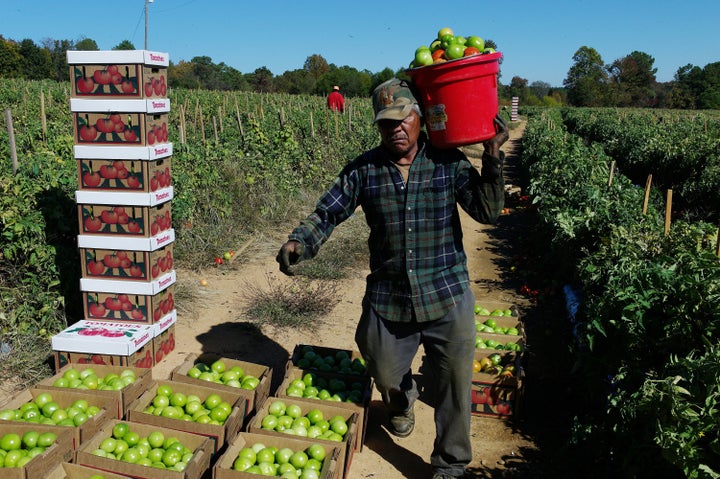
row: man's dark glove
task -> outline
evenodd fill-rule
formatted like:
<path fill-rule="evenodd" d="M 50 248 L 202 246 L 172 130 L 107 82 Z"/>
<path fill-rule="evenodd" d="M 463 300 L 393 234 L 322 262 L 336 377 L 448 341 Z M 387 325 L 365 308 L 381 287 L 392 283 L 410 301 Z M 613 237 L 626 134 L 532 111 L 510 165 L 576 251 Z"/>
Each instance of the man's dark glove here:
<path fill-rule="evenodd" d="M 486 152 L 494 157 L 499 158 L 500 156 L 500 148 L 509 138 L 509 130 L 506 124 L 499 113 L 494 119 L 494 124 L 496 132 L 496 135 L 483 143 Z"/>
<path fill-rule="evenodd" d="M 298 263 L 303 257 L 305 249 L 303 244 L 298 241 L 291 240 L 282 245 L 276 257 L 276 260 L 279 264 L 279 268 L 281 272 L 289 276 L 295 275 L 290 269 L 290 266 Z"/>

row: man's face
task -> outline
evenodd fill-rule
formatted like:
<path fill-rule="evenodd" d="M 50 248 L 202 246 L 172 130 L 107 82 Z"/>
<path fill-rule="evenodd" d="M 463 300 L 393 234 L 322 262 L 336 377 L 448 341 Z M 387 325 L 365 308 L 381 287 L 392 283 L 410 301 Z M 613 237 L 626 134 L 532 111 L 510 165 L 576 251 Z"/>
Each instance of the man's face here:
<path fill-rule="evenodd" d="M 380 132 L 383 145 L 391 151 L 396 157 L 402 157 L 415 148 L 421 131 L 422 123 L 418 114 L 414 110 L 403 120 L 379 120 L 377 124 Z"/>

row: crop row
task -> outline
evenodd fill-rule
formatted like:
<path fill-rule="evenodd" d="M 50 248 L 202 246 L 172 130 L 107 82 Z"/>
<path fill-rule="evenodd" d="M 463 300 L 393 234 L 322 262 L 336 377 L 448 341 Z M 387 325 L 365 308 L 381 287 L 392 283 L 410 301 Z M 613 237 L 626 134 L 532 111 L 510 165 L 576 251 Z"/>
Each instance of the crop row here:
<path fill-rule="evenodd" d="M 720 118 L 713 112 L 684 112 L 672 111 L 601 109 L 575 109 L 567 108 L 562 110 L 563 121 L 569 132 L 579 135 L 585 140 L 602 144 L 605 152 L 616 161 L 618 167 L 635 183 L 644 184 L 646 177 L 651 174 L 654 185 L 663 188 L 673 188 L 676 193 L 674 197 L 697 218 L 717 221 L 720 217 L 720 195 L 716 194 L 720 187 Z"/>
<path fill-rule="evenodd" d="M 535 203 L 538 223 L 530 242 L 546 253 L 536 265 L 545 276 L 565 285 L 568 321 L 562 326 L 573 339 L 568 349 L 576 371 L 571 377 L 579 399 L 574 405 L 575 425 L 567 432 L 577 446 L 593 444 L 583 451 L 595 468 L 599 463 L 603 473 L 629 477 L 716 477 L 719 460 L 716 417 L 720 401 L 720 349 L 716 343 L 720 326 L 720 263 L 717 256 L 717 227 L 703 222 L 674 221 L 666 234 L 663 223 L 663 195 L 653 192 L 646 215 L 642 213 L 644 191 L 620 173 L 608 182 L 613 158 L 606 153 L 613 145 L 590 142 L 565 130 L 559 111 L 547 111 L 531 116 L 523 138 L 523 165 L 531 176 L 529 191 Z"/>

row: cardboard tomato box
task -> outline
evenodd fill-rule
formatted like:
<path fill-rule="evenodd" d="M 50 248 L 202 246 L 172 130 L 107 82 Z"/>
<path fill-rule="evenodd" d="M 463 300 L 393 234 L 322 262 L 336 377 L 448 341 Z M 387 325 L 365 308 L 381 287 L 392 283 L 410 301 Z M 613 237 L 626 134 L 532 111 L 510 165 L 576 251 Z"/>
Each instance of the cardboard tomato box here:
<path fill-rule="evenodd" d="M 211 440 L 204 436 L 159 426 L 140 423 L 116 420 L 111 420 L 104 425 L 91 439 L 82 445 L 75 453 L 75 463 L 97 469 L 137 479 L 200 479 L 209 468 L 212 451 Z M 136 432 L 142 437 L 146 437 L 154 431 L 159 431 L 166 437 L 175 437 L 186 447 L 194 453 L 184 471 L 179 471 L 129 463 L 120 460 L 97 456 L 91 453 L 99 448 L 101 442 L 112 435 L 113 428 L 120 422 L 125 422 L 130 426 L 130 430 Z"/>
<path fill-rule="evenodd" d="M 262 444 L 267 447 L 289 448 L 294 451 L 305 450 L 316 442 L 309 439 L 286 435 L 278 436 L 245 432 L 241 432 L 228 446 L 227 450 L 222 454 L 213 467 L 212 475 L 213 479 L 256 479 L 259 475 L 233 470 L 233 464 L 239 453 L 244 447 L 251 447 L 256 444 Z M 319 479 L 340 479 L 343 471 L 338 461 L 341 447 L 326 447 L 326 457 L 318 475 Z"/>
<path fill-rule="evenodd" d="M 22 467 L 18 468 L 5 467 L 1 469 L 0 476 L 4 479 L 34 479 L 47 477 L 52 470 L 60 464 L 72 460 L 73 456 L 73 435 L 69 428 L 61 428 L 54 426 L 15 422 L 0 422 L 0 438 L 6 434 L 14 433 L 22 437 L 26 432 L 35 431 L 40 433 L 51 432 L 57 435 L 56 441 L 41 454 L 35 457 Z"/>
<path fill-rule="evenodd" d="M 151 325 L 138 325 L 119 322 L 80 320 L 51 338 L 52 347 L 55 353 L 55 366 L 57 371 L 67 364 L 99 364 L 151 368 L 152 364 L 152 340 L 154 336 L 154 331 Z"/>
<path fill-rule="evenodd" d="M 78 188 L 82 190 L 103 191 L 126 191 L 147 193 L 171 186 L 172 180 L 171 157 L 154 160 L 92 159 L 77 159 L 78 169 Z"/>
<path fill-rule="evenodd" d="M 111 246 L 118 250 L 131 251 L 154 251 L 163 247 L 175 241 L 175 230 L 170 228 L 150 237 L 140 237 L 109 235 L 96 235 L 92 234 L 86 235 L 78 235 L 77 238 L 78 247 L 92 249 L 107 248 Z"/>
<path fill-rule="evenodd" d="M 85 319 L 100 321 L 110 321 L 125 322 L 133 324 L 154 324 L 174 310 L 174 292 L 175 284 L 154 295 L 129 295 L 124 293 L 104 292 L 82 292 Z"/>
<path fill-rule="evenodd" d="M 34 401 L 37 396 L 44 393 L 50 393 L 54 402 L 64 409 L 69 408 L 76 400 L 86 400 L 89 406 L 95 406 L 99 408 L 99 412 L 79 426 L 72 426 L 48 425 L 57 434 L 63 430 L 71 431 L 72 448 L 76 449 L 90 438 L 108 421 L 116 418 L 119 410 L 117 398 L 97 395 L 83 391 L 49 389 L 37 386 L 22 391 L 14 396 L 5 404 L 4 409 L 19 409 L 23 404 Z M 2 424 L 12 422 L 10 421 L 0 420 Z"/>
<path fill-rule="evenodd" d="M 483 317 L 512 317 L 519 321 L 521 319 L 519 307 L 515 304 L 510 302 L 504 302 L 485 300 L 475 302 L 475 315 Z"/>
<path fill-rule="evenodd" d="M 136 381 L 118 390 L 110 389 L 92 389 L 87 392 L 100 397 L 105 397 L 113 399 L 118 402 L 118 412 L 116 418 L 120 419 L 125 418 L 131 402 L 135 400 L 147 389 L 152 381 L 151 369 L 130 367 L 114 366 L 95 364 L 67 364 L 57 370 L 53 376 L 40 380 L 35 386 L 52 391 L 58 390 L 63 392 L 69 389 L 55 386 L 54 385 L 57 379 L 61 378 L 68 369 L 74 369 L 81 372 L 90 369 L 94 371 L 99 378 L 104 378 L 111 374 L 120 375 L 124 370 L 129 369 L 134 373 Z"/>
<path fill-rule="evenodd" d="M 131 479 L 126 476 L 104 471 L 89 467 L 68 462 L 63 462 L 58 465 L 43 478 L 48 479 L 91 479 L 95 476 L 100 475 L 105 479 Z"/>
<path fill-rule="evenodd" d="M 475 359 L 480 359 L 494 353 L 502 354 L 501 364 L 513 364 L 515 369 L 512 375 L 505 376 L 494 373 L 474 372 L 472 380 L 471 405 L 472 414 L 480 416 L 497 417 L 504 417 L 517 416 L 520 411 L 520 406 L 523 390 L 524 370 L 521 363 L 520 356 L 512 352 L 501 351 L 491 352 L 483 352 L 479 349 L 475 354 Z"/>
<path fill-rule="evenodd" d="M 163 143 L 162 144 L 150 146 L 132 146 L 112 145 L 108 146 L 102 145 L 73 145 L 73 151 L 75 159 L 98 160 L 139 160 L 152 161 L 170 157 L 173 153 L 173 143 Z"/>
<path fill-rule="evenodd" d="M 511 335 L 504 335 L 485 333 L 477 333 L 476 338 L 476 348 L 484 353 L 493 351 L 502 352 L 513 352 L 517 354 L 522 354 L 525 350 L 526 345 L 523 337 Z"/>
<path fill-rule="evenodd" d="M 227 358 L 215 353 L 205 353 L 199 356 L 195 354 L 191 353 L 187 355 L 186 359 L 171 372 L 171 380 L 200 385 L 208 385 L 207 381 L 188 376 L 188 372 L 192 367 L 201 362 L 209 366 L 215 361 L 221 359 L 225 364 L 227 369 L 237 366 L 243 369 L 245 375 L 250 375 L 255 377 L 260 381 L 254 390 L 248 390 L 222 384 L 212 383 L 212 386 L 220 391 L 238 392 L 248 400 L 248 416 L 255 412 L 257 407 L 261 405 L 270 394 L 270 390 L 272 379 L 272 369 L 267 366 L 244 361 Z"/>
<path fill-rule="evenodd" d="M 247 409 L 247 399 L 237 392 L 233 393 L 225 391 L 219 391 L 213 387 L 196 385 L 187 383 L 169 380 L 153 381 L 145 393 L 132 403 L 128 415 L 128 421 L 158 426 L 183 431 L 208 437 L 212 442 L 211 452 L 215 454 L 220 450 L 240 432 L 245 420 Z M 160 386 L 169 386 L 174 393 L 181 393 L 185 395 L 196 395 L 203 403 L 211 394 L 217 394 L 224 401 L 232 405 L 232 411 L 222 425 L 207 424 L 175 418 L 171 418 L 144 412 L 147 407 L 151 406 Z"/>
<path fill-rule="evenodd" d="M 147 282 L 134 282 L 117 279 L 107 279 L 85 278 L 80 278 L 80 290 L 87 292 L 110 292 L 131 295 L 156 295 L 168 288 L 176 282 L 176 272 L 173 270 L 163 274 L 153 281 Z"/>
<path fill-rule="evenodd" d="M 513 336 L 525 336 L 525 331 L 523 322 L 513 317 L 507 317 L 479 316 L 475 316 L 476 331 L 479 333 L 483 333 Z M 505 333 L 505 331 L 510 331 L 510 333 Z"/>
<path fill-rule="evenodd" d="M 79 231 L 79 235 L 103 235 L 106 241 L 110 241 L 115 237 L 140 238 L 149 238 L 172 229 L 172 213 L 170 200 L 172 196 L 170 188 L 148 194 L 136 193 L 100 193 L 84 191 L 77 191 Z M 168 193 L 167 200 L 150 205 L 152 199 L 151 195 L 161 194 Z M 137 200 L 137 204 L 128 204 L 132 200 Z M 114 198 L 118 202 L 112 202 Z"/>
<path fill-rule="evenodd" d="M 301 410 L 301 415 L 305 416 L 309 411 L 316 409 L 322 411 L 325 421 L 335 416 L 340 416 L 344 418 L 348 426 L 348 430 L 344 437 L 337 461 L 343 472 L 341 477 L 347 477 L 355 450 L 359 450 L 360 446 L 358 431 L 358 414 L 347 409 L 333 406 L 330 402 L 307 399 L 270 396 L 258 410 L 254 417 L 250 420 L 246 429 L 250 433 L 264 434 L 285 437 L 289 434 L 281 432 L 262 428 L 262 420 L 269 415 L 269 409 L 271 404 L 276 401 L 282 401 L 288 406 L 292 404 L 300 406 Z M 308 437 L 309 440 L 316 441 L 332 446 L 338 445 L 336 441 Z"/>
<path fill-rule="evenodd" d="M 148 296 L 152 296 L 157 295 L 167 289 L 175 283 L 177 279 L 175 269 L 161 274 L 158 278 L 148 282 L 135 282 L 116 279 L 80 278 L 80 290 L 85 292 L 94 293 L 111 293 L 128 295 L 128 298 L 141 295 Z M 118 298 L 126 308 L 128 306 L 125 300 Z M 165 303 L 165 309 L 169 309 L 169 304 Z M 157 312 L 153 310 L 153 316 Z M 119 306 L 115 303 L 115 307 Z"/>
<path fill-rule="evenodd" d="M 177 319 L 177 314 L 176 310 L 172 310 L 169 314 L 165 316 L 153 325 L 155 329 L 153 341 L 153 351 L 154 365 L 159 364 L 162 360 L 165 357 L 175 349 L 175 331 Z"/>
<path fill-rule="evenodd" d="M 62 367 L 68 364 L 93 364 L 124 366 L 142 368 L 150 368 L 153 366 L 152 347 L 152 343 L 150 341 L 130 355 L 118 355 L 62 351 L 54 351 L 54 362 L 56 368 Z"/>
<path fill-rule="evenodd" d="M 359 450 L 361 451 L 364 444 L 367 428 L 367 422 L 370 400 L 372 395 L 373 381 L 370 376 L 354 376 L 333 374 L 301 369 L 293 366 L 289 360 L 288 364 L 283 381 L 277 389 L 276 396 L 283 398 L 289 398 L 291 399 L 297 396 L 290 396 L 286 393 L 288 388 L 294 380 L 302 380 L 306 374 L 312 374 L 321 381 L 329 384 L 332 380 L 344 382 L 346 390 L 358 389 L 360 392 L 360 397 L 359 402 L 355 402 L 319 399 L 320 398 L 302 398 L 322 403 L 326 403 L 331 405 L 349 410 L 358 414 L 358 434 Z"/>
<path fill-rule="evenodd" d="M 173 244 L 171 243 L 163 247 L 152 251 L 123 250 L 104 248 L 80 248 L 81 266 L 81 273 L 84 278 L 118 279 L 126 281 L 151 281 L 156 279 L 161 275 L 173 269 L 174 262 L 173 253 Z"/>
<path fill-rule="evenodd" d="M 169 53 L 143 50 L 69 51 L 67 53 L 67 62 L 70 67 L 71 91 L 71 97 L 102 98 L 148 98 L 165 97 L 167 93 L 167 69 L 169 65 Z"/>
<path fill-rule="evenodd" d="M 323 372 L 332 372 L 340 374 L 355 375 L 368 375 L 364 361 L 359 351 L 353 350 L 314 345 L 299 344 L 294 347 L 291 357 L 292 365 L 301 369 L 316 370 Z"/>
<path fill-rule="evenodd" d="M 149 146 L 165 144 L 169 141 L 168 124 L 168 113 L 170 109 L 170 100 L 166 98 L 148 99 L 94 99 L 70 98 L 70 108 L 73 113 L 74 140 L 76 144 L 97 145 Z"/>

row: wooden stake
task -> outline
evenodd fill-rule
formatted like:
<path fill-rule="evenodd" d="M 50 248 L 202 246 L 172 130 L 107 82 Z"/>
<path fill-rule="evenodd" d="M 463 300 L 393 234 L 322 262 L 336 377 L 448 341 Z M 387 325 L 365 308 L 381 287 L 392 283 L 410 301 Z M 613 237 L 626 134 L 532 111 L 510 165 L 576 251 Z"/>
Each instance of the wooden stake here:
<path fill-rule="evenodd" d="M 717 248 L 716 255 L 719 256 L 720 256 L 720 226 L 718 229 L 718 232 L 716 244 Z"/>
<path fill-rule="evenodd" d="M 244 142 L 244 133 L 241 118 L 237 101 L 237 98 L 235 98 L 235 106 L 236 118 L 241 135 L 241 136 Z"/>
<path fill-rule="evenodd" d="M 315 131 L 313 119 L 313 114 L 311 110 L 310 115 L 310 119 L 311 137 L 314 138 L 315 136 Z"/>
<path fill-rule="evenodd" d="M 185 144 L 186 143 L 185 132 L 185 109 L 182 103 L 179 107 L 179 135 L 181 144 Z"/>
<path fill-rule="evenodd" d="M 666 200 L 665 223 L 664 231 L 665 235 L 669 235 L 671 221 L 672 201 L 672 189 L 668 189 L 667 192 Z"/>
<path fill-rule="evenodd" d="M 608 186 L 612 186 L 614 174 L 615 165 L 616 163 L 614 159 L 611 163 L 610 168 L 608 183 Z"/>
<path fill-rule="evenodd" d="M 215 143 L 216 145 L 219 144 L 218 130 L 217 125 L 217 121 L 215 116 L 213 116 L 212 119 L 214 135 Z"/>
<path fill-rule="evenodd" d="M 43 141 L 47 141 L 47 127 L 45 107 L 45 100 L 44 91 L 41 90 L 40 100 L 41 114 L 42 135 Z"/>
<path fill-rule="evenodd" d="M 16 148 L 12 118 L 10 108 L 5 110 L 6 123 L 8 132 L 9 140 L 9 145 L 11 154 L 13 170 L 13 175 L 17 174 L 18 165 L 17 152 Z"/>
<path fill-rule="evenodd" d="M 649 197 L 652 181 L 652 174 L 649 174 L 646 181 L 645 191 L 642 212 L 643 215 L 646 215 L 649 201 Z"/>
<path fill-rule="evenodd" d="M 199 116 L 201 131 L 201 136 L 203 144 L 207 143 L 206 142 L 205 130 L 204 123 L 204 119 L 202 114 L 199 115 Z"/>

